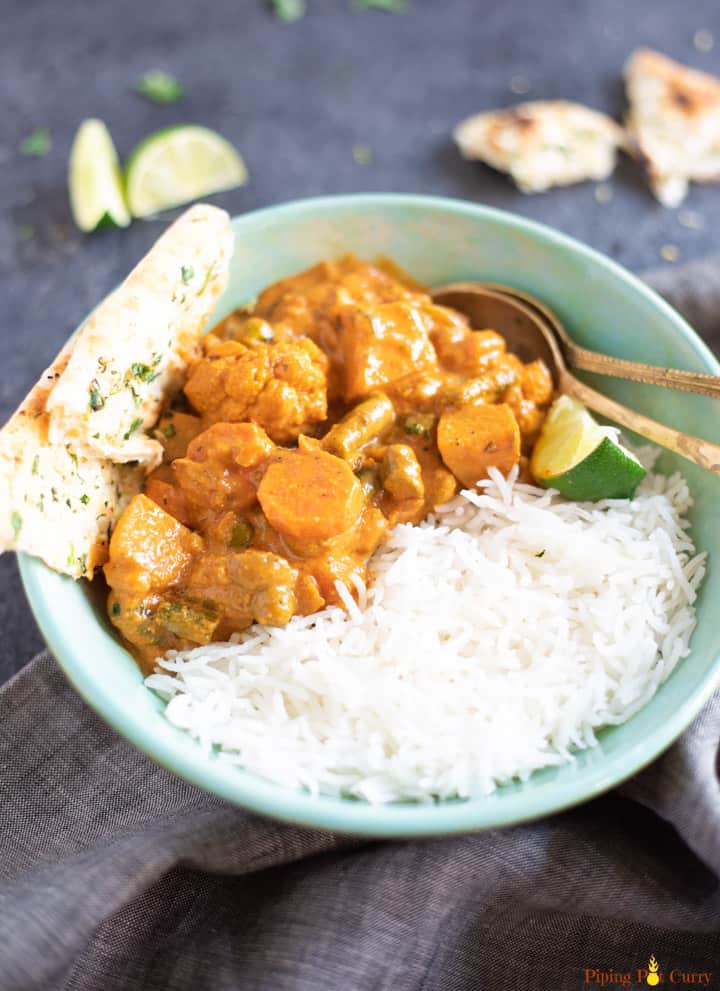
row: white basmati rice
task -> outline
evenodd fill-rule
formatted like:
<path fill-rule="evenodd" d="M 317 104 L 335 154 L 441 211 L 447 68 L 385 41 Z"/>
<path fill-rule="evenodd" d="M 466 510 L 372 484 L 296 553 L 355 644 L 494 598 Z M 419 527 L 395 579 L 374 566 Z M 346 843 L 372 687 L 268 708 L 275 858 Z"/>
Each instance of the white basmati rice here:
<path fill-rule="evenodd" d="M 563 501 L 550 492 L 494 475 L 478 492 L 466 491 L 419 526 L 399 525 L 371 561 L 371 587 L 355 589 L 358 604 L 346 589 L 339 589 L 348 612 L 334 606 L 309 617 L 295 617 L 286 628 L 255 626 L 231 641 L 167 655 L 146 684 L 167 700 L 166 717 L 227 760 L 287 786 L 317 793 L 354 795 L 372 802 L 479 795 L 541 767 L 566 762 L 577 749 L 594 745 L 596 728 L 624 721 L 645 704 L 687 651 L 695 620 L 693 603 L 705 570 L 704 555 L 695 553 L 684 515 L 692 502 L 683 477 L 648 473 L 634 499 L 582 504 Z"/>

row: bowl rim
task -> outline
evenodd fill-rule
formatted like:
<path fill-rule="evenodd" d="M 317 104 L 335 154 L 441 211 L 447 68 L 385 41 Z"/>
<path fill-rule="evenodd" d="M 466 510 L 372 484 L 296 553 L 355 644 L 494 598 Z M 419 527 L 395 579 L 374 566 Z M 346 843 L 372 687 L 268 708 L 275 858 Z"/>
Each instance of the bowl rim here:
<path fill-rule="evenodd" d="M 188 782 L 247 810 L 302 826 L 371 837 L 402 838 L 458 834 L 518 824 L 568 809 L 599 795 L 621 783 L 651 763 L 681 735 L 720 684 L 720 654 L 714 658 L 710 669 L 653 734 L 584 769 L 580 777 L 557 781 L 533 793 L 521 790 L 486 797 L 424 804 L 405 803 L 373 805 L 360 801 L 313 795 L 279 785 L 211 757 L 196 743 L 191 749 L 176 747 L 129 711 L 129 706 L 106 689 L 97 675 L 97 662 L 89 664 L 54 614 L 42 580 L 52 573 L 41 561 L 21 553 L 17 557 L 24 590 L 39 627 L 56 661 L 79 694 L 104 721 L 149 758 Z M 602 268 L 646 299 L 690 346 L 711 373 L 720 375 L 720 365 L 708 347 L 676 310 L 645 283 L 610 258 L 553 228 L 510 212 L 454 198 L 398 193 L 362 193 L 305 198 L 258 209 L 232 218 L 234 232 L 271 217 L 331 211 L 340 207 L 398 207 L 453 213 L 484 221 L 496 221 L 515 231 L 529 234 L 571 252 Z"/>

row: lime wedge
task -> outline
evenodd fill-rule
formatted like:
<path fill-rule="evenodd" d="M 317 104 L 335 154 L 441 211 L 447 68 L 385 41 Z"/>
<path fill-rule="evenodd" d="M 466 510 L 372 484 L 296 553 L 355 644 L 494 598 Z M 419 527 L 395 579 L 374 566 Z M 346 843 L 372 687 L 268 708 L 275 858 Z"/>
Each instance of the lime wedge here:
<path fill-rule="evenodd" d="M 131 219 L 124 199 L 122 175 L 115 147 L 106 125 L 99 119 L 86 119 L 80 126 L 74 139 L 70 154 L 68 179 L 71 210 L 76 224 L 82 231 L 89 232 L 106 225 L 125 227 L 129 225 Z"/>
<path fill-rule="evenodd" d="M 242 185 L 247 181 L 247 173 L 243 160 L 233 146 L 216 132 L 202 126 L 185 125 L 160 130 L 147 137 L 135 148 L 126 165 L 126 186 L 128 205 L 133 216 L 143 217 L 184 204 L 196 199 Z"/>
<path fill-rule="evenodd" d="M 615 441 L 612 428 L 600 426 L 581 403 L 567 396 L 562 396 L 554 401 L 545 420 L 531 458 L 530 467 L 532 474 L 541 485 L 555 489 L 567 498 L 579 501 L 595 501 L 608 498 L 628 498 L 633 495 L 637 486 L 647 472 L 632 454 Z"/>

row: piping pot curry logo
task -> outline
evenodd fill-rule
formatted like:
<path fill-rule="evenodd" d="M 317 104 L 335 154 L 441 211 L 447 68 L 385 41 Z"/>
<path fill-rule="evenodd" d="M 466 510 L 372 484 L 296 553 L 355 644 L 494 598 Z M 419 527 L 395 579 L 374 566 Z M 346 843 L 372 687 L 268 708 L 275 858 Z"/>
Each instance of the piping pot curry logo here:
<path fill-rule="evenodd" d="M 653 954 L 651 955 L 648 964 L 649 971 L 646 977 L 646 983 L 651 986 L 655 986 L 659 984 L 660 978 L 658 974 L 659 965 Z"/>
<path fill-rule="evenodd" d="M 661 985 L 692 985 L 703 988 L 709 988 L 713 972 L 697 971 L 688 971 L 674 966 L 664 972 L 660 968 L 660 963 L 652 953 L 646 967 L 638 967 L 634 970 L 617 970 L 613 968 L 585 968 L 583 972 L 583 985 L 591 985 L 611 991 L 611 989 L 642 985 L 653 987 Z"/>

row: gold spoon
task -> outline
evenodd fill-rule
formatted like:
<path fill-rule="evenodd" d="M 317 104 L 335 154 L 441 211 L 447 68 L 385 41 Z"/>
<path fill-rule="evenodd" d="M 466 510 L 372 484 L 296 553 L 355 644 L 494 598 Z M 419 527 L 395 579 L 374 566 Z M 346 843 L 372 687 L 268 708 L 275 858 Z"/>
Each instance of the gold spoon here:
<path fill-rule="evenodd" d="M 475 328 L 494 328 L 505 337 L 509 349 L 526 362 L 540 357 L 546 364 L 552 375 L 556 389 L 561 393 L 572 396 L 594 411 L 719 475 L 720 471 L 720 446 L 669 427 L 628 408 L 600 393 L 575 378 L 568 370 L 562 351 L 552 330 L 525 302 L 475 283 L 458 283 L 433 291 L 433 301 L 464 313 Z"/>
<path fill-rule="evenodd" d="M 555 313 L 538 299 L 511 286 L 492 283 L 462 283 L 470 291 L 494 291 L 522 302 L 548 324 L 558 339 L 566 362 L 569 366 L 582 370 L 705 395 L 720 399 L 720 376 L 705 373 L 691 372 L 621 359 L 584 348 L 574 342 Z"/>

